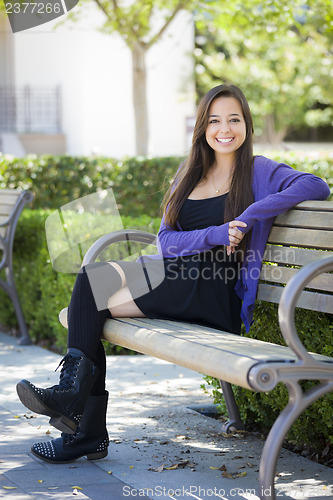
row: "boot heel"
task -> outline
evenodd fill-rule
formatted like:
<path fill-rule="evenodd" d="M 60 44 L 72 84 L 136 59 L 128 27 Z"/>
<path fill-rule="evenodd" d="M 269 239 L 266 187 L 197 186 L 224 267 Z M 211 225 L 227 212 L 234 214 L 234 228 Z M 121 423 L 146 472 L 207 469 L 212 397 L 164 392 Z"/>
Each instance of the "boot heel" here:
<path fill-rule="evenodd" d="M 70 434 L 74 434 L 76 432 L 77 428 L 77 424 L 76 424 L 69 419 L 64 416 L 60 416 L 58 417 L 52 417 L 49 421 L 50 425 L 54 426 L 57 429 L 62 432 Z"/>
<path fill-rule="evenodd" d="M 108 449 L 104 450 L 103 451 L 90 454 L 87 454 L 86 456 L 88 460 L 93 460 L 105 458 L 108 454 Z"/>

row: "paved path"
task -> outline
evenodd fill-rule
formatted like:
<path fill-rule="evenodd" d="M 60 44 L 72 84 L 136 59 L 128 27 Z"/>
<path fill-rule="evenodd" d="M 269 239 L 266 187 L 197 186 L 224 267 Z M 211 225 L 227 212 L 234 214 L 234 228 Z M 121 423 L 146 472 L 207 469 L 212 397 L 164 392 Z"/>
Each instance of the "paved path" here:
<path fill-rule="evenodd" d="M 63 500 L 69 498 L 100 500 L 122 500 L 126 498 L 177 499 L 242 499 L 259 500 L 258 470 L 263 441 L 251 433 L 228 436 L 221 434 L 221 423 L 191 410 L 188 406 L 212 404 L 212 400 L 199 389 L 203 379 L 199 374 L 148 356 L 109 356 L 107 387 L 110 393 L 107 422 L 111 442 L 108 457 L 92 463 L 83 458 L 69 465 L 49 465 L 30 455 L 30 447 L 36 441 L 58 437 L 60 433 L 48 425 L 47 417 L 33 414 L 25 409 L 17 398 L 15 385 L 22 377 L 45 387 L 57 382 L 59 376 L 54 371 L 60 360 L 60 356 L 36 346 L 19 346 L 13 337 L 0 332 L 0 498 L 20 500 Z M 278 476 L 276 482 L 277 498 L 312 499 L 327 499 L 333 497 L 333 470 L 283 450 L 278 465 Z M 232 477 L 243 472 L 243 477 L 232 479 L 222 476 L 223 472 L 217 469 L 223 466 Z"/>

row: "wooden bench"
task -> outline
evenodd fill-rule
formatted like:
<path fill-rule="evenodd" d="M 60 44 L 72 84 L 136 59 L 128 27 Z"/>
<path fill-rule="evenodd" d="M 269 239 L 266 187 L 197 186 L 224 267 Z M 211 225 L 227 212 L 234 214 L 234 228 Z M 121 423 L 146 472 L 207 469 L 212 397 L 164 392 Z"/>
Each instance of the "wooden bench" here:
<path fill-rule="evenodd" d="M 21 335 L 20 340 L 20 344 L 26 345 L 31 343 L 26 325 L 24 319 L 17 292 L 14 279 L 12 253 L 16 226 L 20 215 L 25 205 L 33 200 L 34 196 L 30 191 L 23 191 L 16 189 L 0 189 L 0 253 L 1 257 L 0 266 L 0 271 L 5 270 L 5 280 L 0 278 L 0 286 L 6 291 L 13 303 Z"/>
<path fill-rule="evenodd" d="M 120 318 L 105 321 L 104 338 L 110 342 L 145 354 L 154 356 L 216 378 L 220 379 L 230 418 L 229 425 L 242 426 L 230 384 L 261 392 L 271 391 L 279 382 L 283 382 L 289 390 L 289 402 L 274 424 L 266 440 L 261 459 L 259 477 L 262 499 L 275 499 L 274 480 L 276 464 L 283 441 L 293 423 L 306 407 L 323 395 L 333 390 L 333 358 L 307 352 L 297 334 L 294 323 L 295 306 L 333 314 L 333 256 L 333 202 L 321 201 L 302 202 L 294 208 L 276 218 L 268 239 L 257 297 L 262 300 L 279 304 L 279 321 L 282 334 L 288 347 L 269 343 L 188 323 L 140 318 Z M 154 242 L 155 236 L 141 231 L 130 230 L 115 232 L 100 238 L 86 253 L 83 264 L 94 262 L 108 245 L 121 241 L 140 241 L 147 244 Z M 299 381 L 307 379 L 320 382 L 307 392 L 302 391 Z M 60 315 L 60 321 L 66 327 L 68 310 L 64 309 Z"/>

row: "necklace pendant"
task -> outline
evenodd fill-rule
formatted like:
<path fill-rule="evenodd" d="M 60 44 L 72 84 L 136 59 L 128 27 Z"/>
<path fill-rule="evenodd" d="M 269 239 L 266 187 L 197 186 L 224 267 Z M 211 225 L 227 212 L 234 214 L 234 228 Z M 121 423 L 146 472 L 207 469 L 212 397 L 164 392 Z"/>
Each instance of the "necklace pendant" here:
<path fill-rule="evenodd" d="M 216 190 L 216 194 L 218 194 L 220 190 Z"/>

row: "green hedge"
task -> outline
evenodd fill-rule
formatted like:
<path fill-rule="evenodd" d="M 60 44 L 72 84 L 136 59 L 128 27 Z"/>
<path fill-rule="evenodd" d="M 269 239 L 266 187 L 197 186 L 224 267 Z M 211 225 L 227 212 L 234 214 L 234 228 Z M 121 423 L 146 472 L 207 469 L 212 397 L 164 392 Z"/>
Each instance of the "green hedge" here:
<path fill-rule="evenodd" d="M 160 216 L 160 207 L 167 184 L 177 169 L 181 159 L 176 157 L 144 159 L 128 158 L 121 161 L 116 159 L 99 157 L 94 158 L 63 156 L 42 156 L 30 155 L 24 158 L 13 158 L 7 155 L 0 155 L 0 188 L 16 188 L 29 189 L 35 193 L 35 199 L 31 208 L 56 209 L 69 202 L 102 189 L 113 188 L 117 203 L 122 215 L 138 216 L 145 214 L 155 217 Z"/>
<path fill-rule="evenodd" d="M 94 192 L 100 189 L 113 188 L 116 199 L 121 215 L 136 216 L 146 214 L 152 217 L 160 217 L 160 205 L 169 182 L 183 158 L 178 157 L 154 158 L 150 159 L 128 158 L 121 160 L 98 157 L 94 158 L 61 156 L 41 156 L 31 155 L 19 159 L 0 154 L 0 188 L 16 188 L 31 189 L 35 194 L 35 199 L 31 208 L 55 209 L 71 201 Z M 266 155 L 271 158 L 288 164 L 303 171 L 312 172 L 326 180 L 333 191 L 333 153 L 312 154 L 283 152 L 279 153 L 272 152 Z"/>
<path fill-rule="evenodd" d="M 16 232 L 14 244 L 14 268 L 15 280 L 26 323 L 33 342 L 41 344 L 51 348 L 56 348 L 63 354 L 66 348 L 67 330 L 61 326 L 58 320 L 59 311 L 68 305 L 75 280 L 75 275 L 55 272 L 50 262 L 45 235 L 45 220 L 52 211 L 48 210 L 33 210 L 25 209 L 20 216 Z M 0 288 L 0 324 L 15 328 L 17 324 L 13 306 L 9 298 L 2 288 Z M 139 229 L 151 232 L 155 234 L 159 226 L 159 219 L 153 219 L 146 215 L 139 218 L 123 217 L 122 221 L 125 228 Z M 108 353 L 121 352 L 121 348 L 110 348 L 108 343 Z M 132 252 L 135 253 L 136 247 L 132 245 Z M 116 259 L 120 254 L 116 253 L 114 258 Z M 114 251 L 118 252 L 119 245 Z"/>

